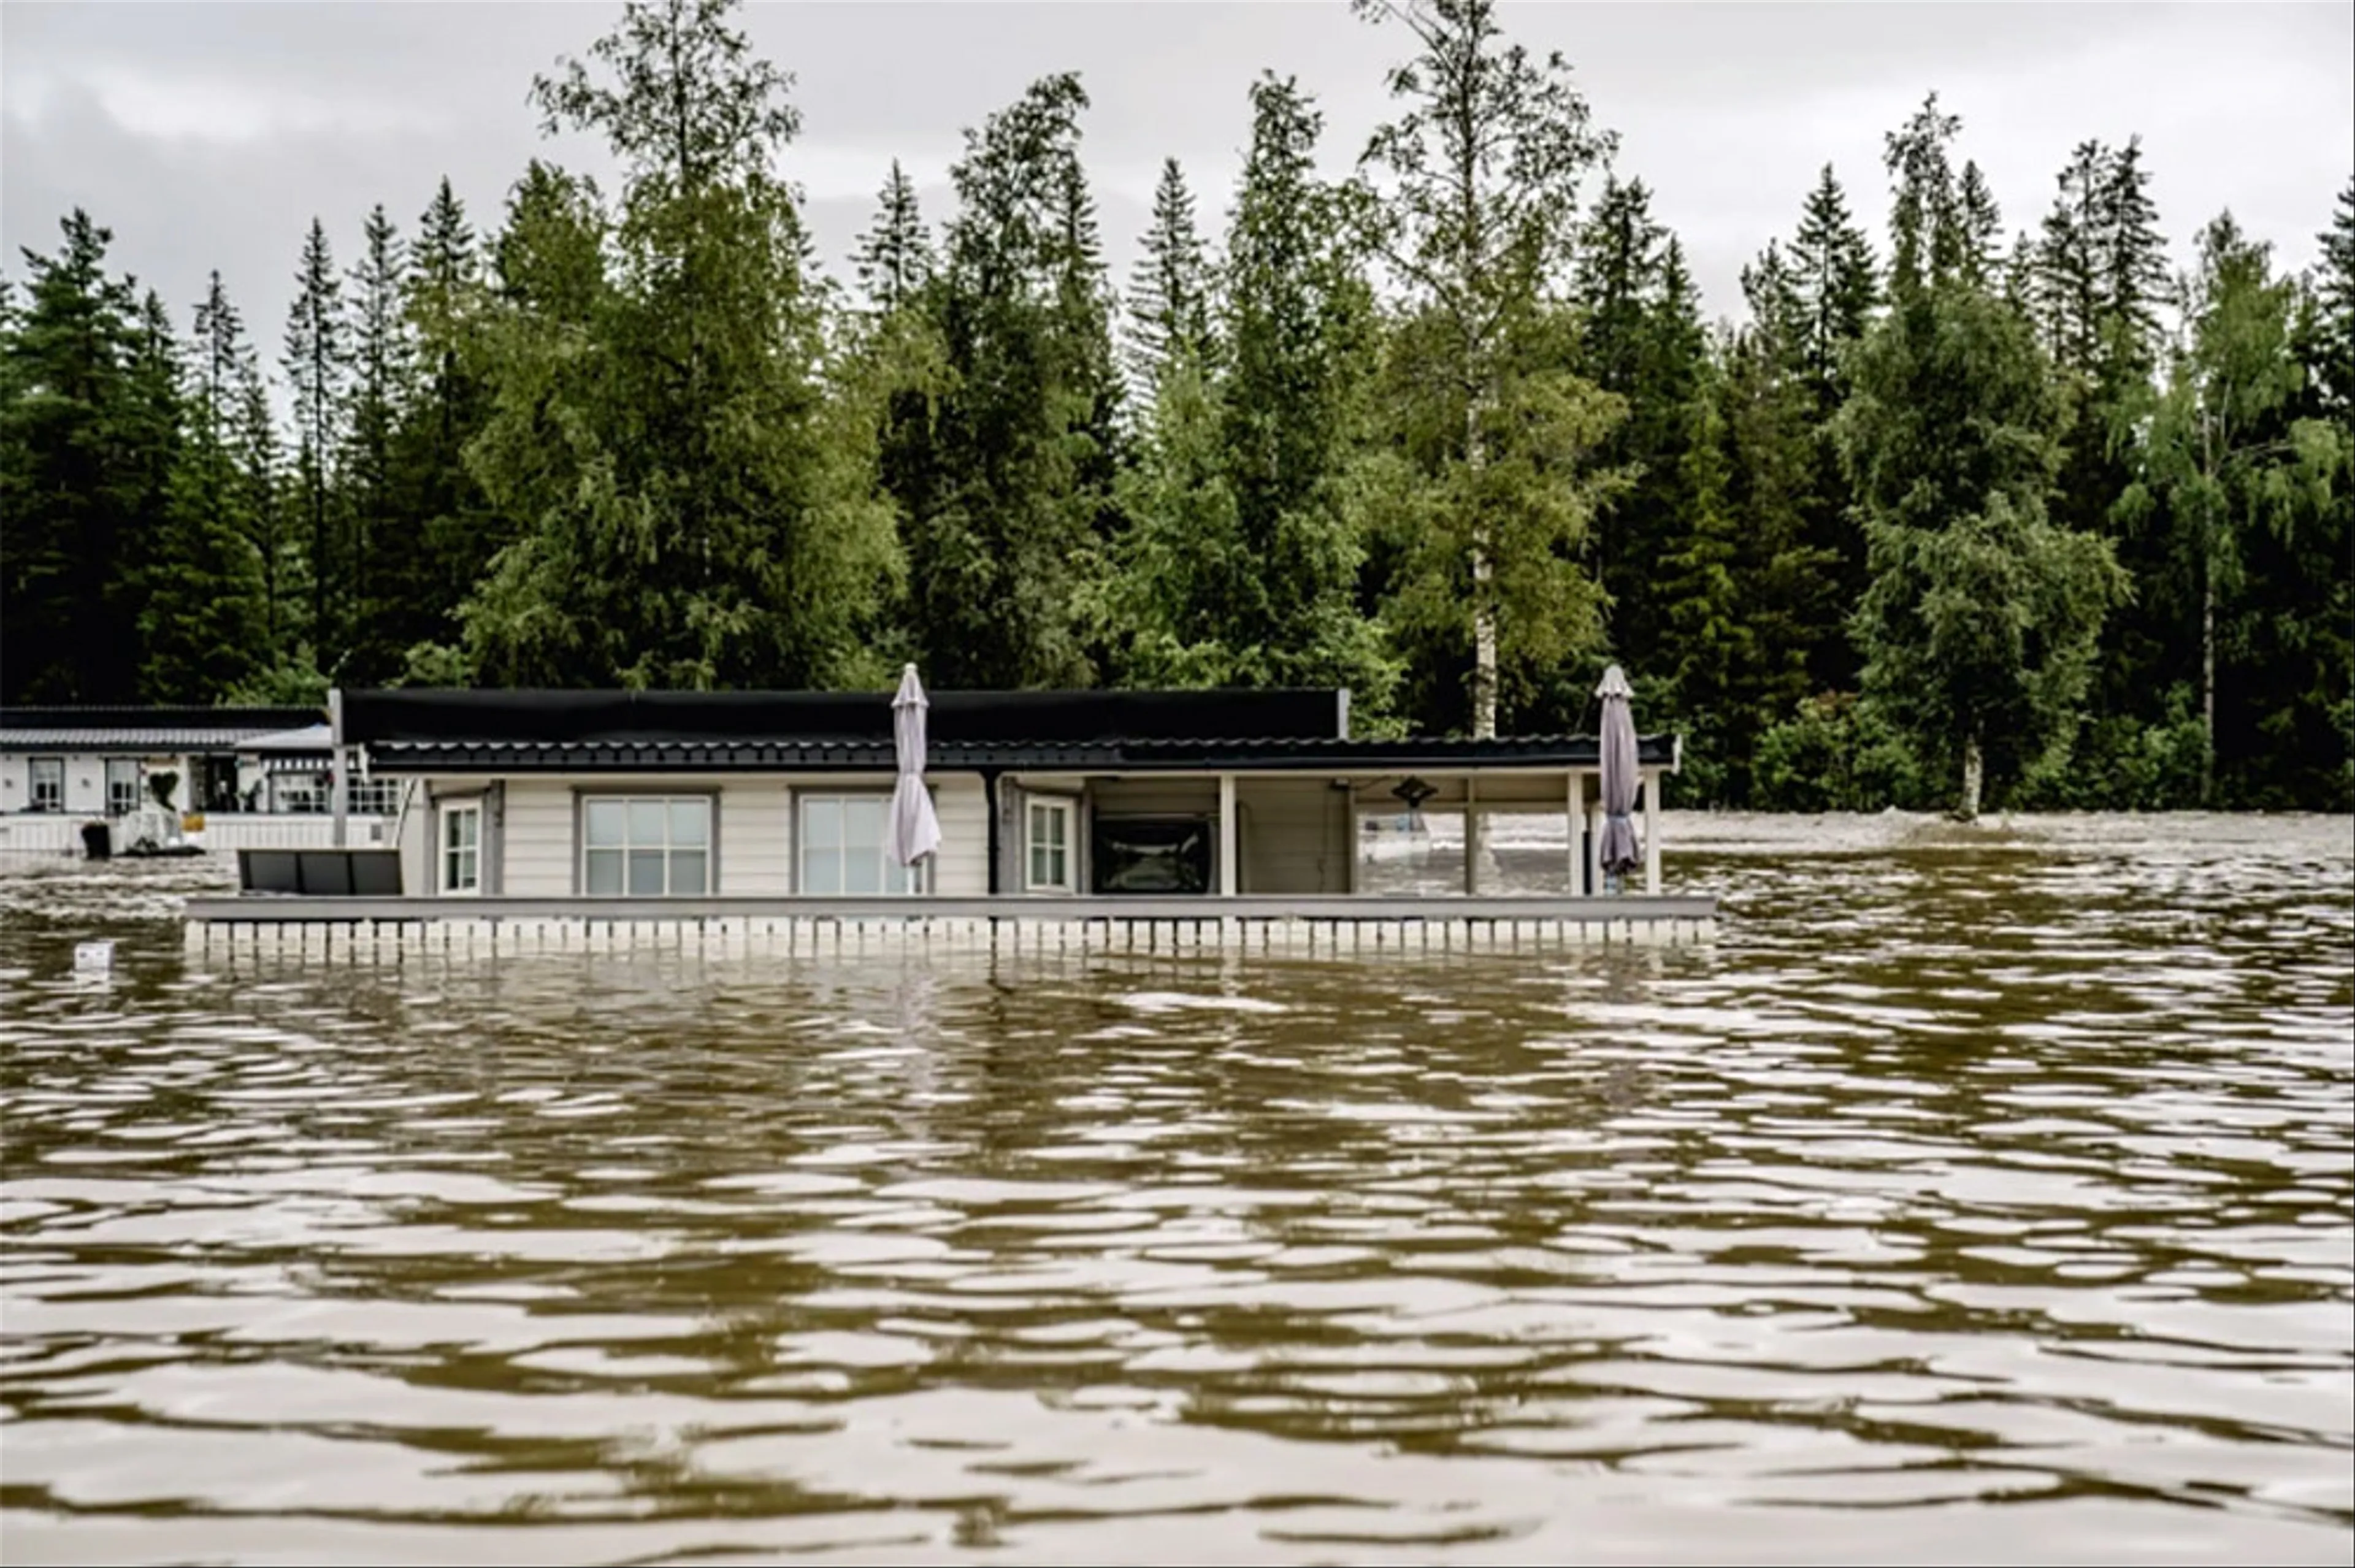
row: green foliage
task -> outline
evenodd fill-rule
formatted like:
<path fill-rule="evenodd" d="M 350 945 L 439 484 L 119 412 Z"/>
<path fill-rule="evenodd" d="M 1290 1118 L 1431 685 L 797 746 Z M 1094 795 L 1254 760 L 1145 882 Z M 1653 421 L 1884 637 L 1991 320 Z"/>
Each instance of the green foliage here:
<path fill-rule="evenodd" d="M 242 337 L 241 323 L 216 272 L 206 300 L 196 312 L 197 357 L 188 427 L 170 475 L 167 517 L 160 539 L 141 628 L 146 661 L 142 688 L 152 700 L 199 704 L 246 681 L 267 653 L 265 585 L 261 560 L 252 542 L 251 491 L 240 464 L 239 421 L 253 355 Z"/>
<path fill-rule="evenodd" d="M 1469 728 L 1476 736 L 1494 735 L 1507 683 L 1527 691 L 1537 670 L 1600 643 L 1599 596 L 1578 561 L 1596 511 L 1619 485 L 1600 471 L 1597 451 L 1625 407 L 1576 374 L 1572 325 L 1551 301 L 1575 226 L 1581 181 L 1611 150 L 1558 53 L 1540 63 L 1503 39 L 1492 0 L 1442 0 L 1403 5 L 1356 0 L 1359 15 L 1404 25 L 1417 51 L 1388 77 L 1399 117 L 1376 131 L 1361 158 L 1357 206 L 1363 233 L 1407 301 L 1391 336 L 1391 464 L 1379 485 L 1396 564 L 1391 610 L 1401 636 L 1420 641 L 1426 658 L 1469 653 Z"/>
<path fill-rule="evenodd" d="M 1748 320 L 1711 330 L 1648 188 L 1600 173 L 1614 139 L 1593 123 L 1561 61 L 1514 48 L 1491 0 L 1358 0 L 1360 16 L 1404 29 L 1392 111 L 1344 186 L 1319 179 L 1317 110 L 1291 80 L 1260 80 L 1241 183 L 1217 202 L 1166 165 L 1119 336 L 1080 138 L 1088 100 L 1075 77 L 1049 77 L 970 133 L 937 229 L 895 163 L 843 291 L 818 275 L 785 168 L 798 123 L 786 74 L 749 49 L 732 0 L 642 0 L 531 94 L 547 129 L 600 135 L 620 170 L 613 189 L 535 160 L 478 229 L 444 179 L 405 235 L 376 208 L 348 272 L 309 224 L 282 349 L 265 373 L 218 277 L 180 342 L 160 301 L 107 270 L 107 233 L 82 212 L 0 286 L 0 700 L 316 702 L 333 683 L 883 687 L 911 658 L 933 686 L 1346 684 L 1359 731 L 1584 729 L 1603 663 L 1627 665 L 1645 727 L 1685 735 L 1680 801 L 1817 810 L 1953 805 L 1958 775 L 2023 808 L 2355 805 L 2355 184 L 2339 194 L 2311 274 L 2290 279 L 2227 219 L 2208 227 L 2190 277 L 2171 282 L 2141 144 L 2086 139 L 2070 155 L 2041 221 L 2007 245 L 1997 195 L 1935 96 L 1889 139 L 1890 232 L 1868 240 L 1829 166 L 1742 277 Z"/>
<path fill-rule="evenodd" d="M 1891 724 L 1870 702 L 1849 694 L 1827 694 L 1802 701 L 1788 718 L 1764 731 L 1757 747 L 1755 804 L 1764 809 L 1813 813 L 1925 809 L 1936 796 L 1902 729 Z"/>
<path fill-rule="evenodd" d="M 499 256 L 503 283 L 487 422 L 467 450 L 467 467 L 494 506 L 523 524 L 464 612 L 468 658 L 482 678 L 517 684 L 697 688 L 831 684 L 860 667 L 859 646 L 896 566 L 887 509 L 836 452 L 833 401 L 813 368 L 823 361 L 823 314 L 804 276 L 803 234 L 791 189 L 773 173 L 775 156 L 797 123 L 783 76 L 725 24 L 720 0 L 634 4 L 590 53 L 600 72 L 575 59 L 534 88 L 547 124 L 603 133 L 626 174 L 611 214 L 590 186 L 538 165 L 518 191 Z"/>
<path fill-rule="evenodd" d="M 30 278 L 27 300 L 16 309 L 0 361 L 5 368 L 0 418 L 0 692 L 9 701 L 125 703 L 139 697 L 138 596 L 156 519 L 150 510 L 156 454 L 141 449 L 156 436 L 139 370 L 142 336 L 130 285 L 104 272 L 110 233 L 78 208 L 61 222 L 62 242 L 55 255 L 25 254 Z"/>

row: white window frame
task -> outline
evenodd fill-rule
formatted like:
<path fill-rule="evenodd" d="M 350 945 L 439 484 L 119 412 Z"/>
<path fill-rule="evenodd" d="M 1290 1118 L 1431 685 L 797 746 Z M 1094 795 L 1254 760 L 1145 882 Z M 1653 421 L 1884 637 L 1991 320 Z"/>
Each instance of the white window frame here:
<path fill-rule="evenodd" d="M 28 759 L 28 810 L 35 812 L 62 812 L 65 807 L 66 768 L 63 756 L 34 756 Z M 49 797 L 45 801 L 43 770 L 45 764 L 54 771 L 49 781 L 54 786 Z"/>
<path fill-rule="evenodd" d="M 366 779 L 347 778 L 346 784 L 347 797 L 347 814 L 353 816 L 393 816 L 397 810 L 399 780 L 384 778 Z"/>
<path fill-rule="evenodd" d="M 485 813 L 483 800 L 477 797 L 439 804 L 434 845 L 436 886 L 442 895 L 458 897 L 479 896 L 482 887 Z M 453 857 L 463 854 L 472 857 L 468 868 L 472 876 L 462 884 L 453 874 Z M 465 820 L 473 823 L 472 841 L 464 845 L 453 845 L 452 841 L 455 827 Z"/>
<path fill-rule="evenodd" d="M 110 757 L 103 760 L 103 782 L 106 815 L 111 817 L 131 816 L 141 808 L 144 780 L 141 765 L 136 758 Z M 128 769 L 129 785 L 126 800 L 118 803 L 116 787 L 124 769 Z"/>
<path fill-rule="evenodd" d="M 599 792 L 580 794 L 576 802 L 578 845 L 575 875 L 581 896 L 603 899 L 711 897 L 719 888 L 719 797 L 712 793 Z M 657 852 L 663 855 L 664 890 L 658 893 L 634 893 L 629 888 L 631 856 L 636 852 Z M 591 855 L 620 854 L 623 883 L 618 892 L 591 891 Z M 600 805 L 621 808 L 623 836 L 618 844 L 594 844 L 590 827 L 591 815 Z M 633 835 L 631 806 L 661 805 L 663 830 L 661 843 L 638 843 Z M 701 842 L 673 839 L 673 809 L 679 805 L 697 806 L 704 813 Z M 698 853 L 703 857 L 702 886 L 694 888 L 673 888 L 675 859 L 680 855 Z"/>
<path fill-rule="evenodd" d="M 794 792 L 793 801 L 794 884 L 798 895 L 832 898 L 869 897 L 921 897 L 931 891 L 932 858 L 928 857 L 911 867 L 900 868 L 892 863 L 888 853 L 889 822 L 892 796 L 890 792 L 868 789 L 817 789 Z M 812 804 L 830 804 L 838 806 L 865 802 L 878 803 L 886 822 L 878 841 L 877 853 L 883 886 L 879 894 L 850 893 L 838 889 L 812 892 L 808 872 L 809 840 L 807 810 Z M 847 844 L 834 845 L 838 871 L 847 868 Z M 896 880 L 903 885 L 891 886 Z"/>
<path fill-rule="evenodd" d="M 1025 891 L 1070 893 L 1076 891 L 1078 800 L 1070 796 L 1032 793 L 1025 798 L 1023 859 Z M 1040 850 L 1060 851 L 1062 859 L 1061 878 L 1040 878 L 1038 874 Z M 1042 843 L 1038 831 L 1042 820 L 1060 821 L 1061 833 L 1060 843 Z"/>

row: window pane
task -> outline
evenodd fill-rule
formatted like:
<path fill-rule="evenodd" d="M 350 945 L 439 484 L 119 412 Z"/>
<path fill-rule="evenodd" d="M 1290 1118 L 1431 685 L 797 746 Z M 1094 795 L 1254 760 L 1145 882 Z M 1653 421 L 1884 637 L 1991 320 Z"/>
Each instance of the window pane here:
<path fill-rule="evenodd" d="M 845 843 L 854 851 L 862 849 L 879 852 L 883 842 L 887 802 L 878 797 L 855 797 L 845 802 Z"/>
<path fill-rule="evenodd" d="M 1034 840 L 1029 848 L 1029 859 L 1028 880 L 1033 885 L 1042 885 L 1049 880 L 1047 851 L 1044 843 Z"/>
<path fill-rule="evenodd" d="M 669 891 L 674 894 L 701 894 L 707 891 L 707 859 L 703 850 L 674 851 L 670 857 L 670 880 Z"/>
<path fill-rule="evenodd" d="M 1059 843 L 1050 850 L 1050 874 L 1048 880 L 1051 884 L 1060 887 L 1067 882 L 1067 852 Z"/>
<path fill-rule="evenodd" d="M 591 849 L 587 856 L 586 891 L 592 895 L 618 895 L 623 891 L 623 855 L 617 849 Z"/>
<path fill-rule="evenodd" d="M 854 848 L 845 852 L 845 893 L 852 895 L 874 895 L 883 891 L 883 859 L 877 850 Z"/>
<path fill-rule="evenodd" d="M 840 893 L 840 855 L 837 849 L 806 845 L 803 850 L 800 891 L 811 895 L 832 895 Z"/>
<path fill-rule="evenodd" d="M 912 894 L 921 891 L 923 869 L 922 863 L 902 868 L 894 863 L 890 868 L 891 875 L 889 886 L 891 891 L 900 894 Z"/>
<path fill-rule="evenodd" d="M 804 802 L 803 843 L 815 848 L 832 848 L 841 844 L 840 802 L 831 798 L 813 798 Z"/>
<path fill-rule="evenodd" d="M 624 842 L 625 815 L 623 803 L 611 800 L 592 800 L 587 804 L 586 839 L 591 846 L 619 847 Z"/>
<path fill-rule="evenodd" d="M 665 891 L 665 853 L 659 849 L 641 849 L 633 848 L 628 853 L 628 891 L 631 896 L 643 897 L 661 896 Z"/>
<path fill-rule="evenodd" d="M 666 804 L 659 801 L 632 801 L 627 803 L 629 844 L 634 848 L 659 848 L 666 841 Z"/>
<path fill-rule="evenodd" d="M 704 846 L 708 841 L 709 802 L 697 800 L 681 800 L 669 803 L 669 841 L 674 846 Z"/>

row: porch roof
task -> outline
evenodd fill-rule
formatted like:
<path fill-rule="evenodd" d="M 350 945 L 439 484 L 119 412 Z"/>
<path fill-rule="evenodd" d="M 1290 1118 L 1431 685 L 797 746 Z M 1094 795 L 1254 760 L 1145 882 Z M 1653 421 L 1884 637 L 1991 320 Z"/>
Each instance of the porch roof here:
<path fill-rule="evenodd" d="M 322 710 L 304 708 L 250 708 L 62 706 L 0 708 L 0 752 L 137 753 L 233 751 L 250 739 L 323 721 Z"/>
<path fill-rule="evenodd" d="M 933 741 L 928 748 L 927 773 L 988 772 L 1054 773 L 1295 773 L 1383 775 L 1409 772 L 1593 768 L 1599 765 L 1599 741 L 1593 736 L 1512 737 L 1482 741 L 1433 738 L 1372 739 L 1263 737 Z M 387 774 L 453 773 L 727 772 L 891 772 L 897 764 L 890 741 L 843 738 L 623 738 L 570 741 L 456 739 L 387 740 L 367 744 L 371 770 Z M 1676 736 L 1661 734 L 1639 741 L 1640 765 L 1674 769 L 1678 763 Z"/>

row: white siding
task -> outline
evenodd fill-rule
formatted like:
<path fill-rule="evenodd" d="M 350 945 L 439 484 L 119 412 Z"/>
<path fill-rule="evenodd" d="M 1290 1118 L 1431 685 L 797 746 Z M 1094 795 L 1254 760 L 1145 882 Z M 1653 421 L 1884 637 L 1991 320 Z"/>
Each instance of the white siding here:
<path fill-rule="evenodd" d="M 1244 895 L 1346 893 L 1348 890 L 1348 795 L 1320 777 L 1307 780 L 1238 779 L 1240 891 Z"/>
<path fill-rule="evenodd" d="M 571 897 L 575 892 L 574 785 L 581 781 L 570 778 L 511 778 L 506 781 L 500 866 L 504 894 L 515 897 Z M 663 787 L 677 787 L 685 781 L 665 780 Z M 594 781 L 602 789 L 609 782 L 602 778 Z M 627 781 L 612 780 L 613 785 L 625 785 Z"/>
<path fill-rule="evenodd" d="M 29 766 L 27 755 L 23 752 L 0 753 L 0 813 L 26 811 L 29 805 Z"/>
<path fill-rule="evenodd" d="M 575 790 L 644 791 L 653 794 L 719 794 L 718 893 L 726 896 L 783 897 L 794 893 L 792 791 L 852 790 L 889 792 L 890 775 L 862 774 L 588 776 L 507 779 L 499 848 L 504 894 L 517 897 L 570 897 L 576 893 Z M 986 796 L 977 777 L 951 775 L 933 779 L 943 838 L 934 887 L 941 895 L 978 896 L 987 893 Z M 418 876 L 431 878 L 430 852 L 421 849 Z M 419 833 L 431 830 L 416 819 L 428 814 L 412 808 L 412 825 Z M 463 786 L 452 780 L 439 782 L 444 794 Z M 413 885 L 430 891 L 430 880 Z"/>
<path fill-rule="evenodd" d="M 730 896 L 787 896 L 793 892 L 791 795 L 783 781 L 777 779 L 722 783 L 719 805 L 718 892 Z"/>
<path fill-rule="evenodd" d="M 947 775 L 935 780 L 935 807 L 940 821 L 942 842 L 934 869 L 933 891 L 940 896 L 985 897 L 988 891 L 988 817 L 986 795 L 979 777 L 971 775 Z"/>

